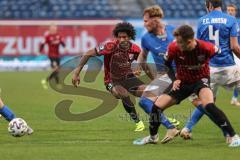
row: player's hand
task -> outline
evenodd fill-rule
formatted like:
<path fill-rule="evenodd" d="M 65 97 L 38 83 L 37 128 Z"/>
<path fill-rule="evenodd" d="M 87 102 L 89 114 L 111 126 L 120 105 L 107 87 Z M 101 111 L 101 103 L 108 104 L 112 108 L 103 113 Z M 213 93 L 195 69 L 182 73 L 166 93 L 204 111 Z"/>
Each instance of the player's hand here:
<path fill-rule="evenodd" d="M 80 83 L 80 78 L 78 74 L 74 73 L 72 79 L 72 83 L 76 88 Z"/>
<path fill-rule="evenodd" d="M 175 80 L 173 83 L 173 85 L 172 90 L 175 91 L 180 89 L 181 80 Z"/>
<path fill-rule="evenodd" d="M 142 67 L 138 66 L 137 67 L 133 69 L 133 74 L 138 77 L 141 75 L 141 68 Z"/>

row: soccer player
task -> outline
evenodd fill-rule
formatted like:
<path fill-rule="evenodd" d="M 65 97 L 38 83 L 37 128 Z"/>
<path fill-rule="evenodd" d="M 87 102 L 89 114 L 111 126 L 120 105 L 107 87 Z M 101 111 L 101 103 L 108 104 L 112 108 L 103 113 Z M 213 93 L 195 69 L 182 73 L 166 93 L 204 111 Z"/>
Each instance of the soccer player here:
<path fill-rule="evenodd" d="M 15 118 L 16 118 L 15 114 L 10 110 L 8 106 L 4 104 L 3 100 L 2 100 L 0 96 L 0 113 L 8 122 L 9 120 L 9 122 Z M 32 128 L 28 126 L 27 133 L 29 135 L 34 133 L 32 132 L 34 132 Z"/>
<path fill-rule="evenodd" d="M 237 7 L 236 5 L 232 4 L 228 4 L 227 7 L 227 13 L 232 16 L 236 17 L 238 8 Z M 237 88 L 234 88 L 234 90 L 232 98 L 230 103 L 233 105 L 240 106 L 240 103 L 237 98 L 238 98 L 239 93 L 238 92 Z M 236 64 L 239 65 L 240 65 L 240 61 L 234 54 L 234 59 Z M 239 29 L 238 36 L 238 43 L 240 43 L 240 31 Z M 240 19 L 236 20 L 238 21 L 238 25 L 240 26 Z"/>
<path fill-rule="evenodd" d="M 52 73 L 48 76 L 46 80 L 44 78 L 41 82 L 43 86 L 44 90 L 48 88 L 47 83 L 50 79 L 54 79 L 57 85 L 58 83 L 59 85 L 59 73 L 58 73 L 60 62 L 60 56 L 59 52 L 60 50 L 60 46 L 62 46 L 64 47 L 64 51 L 67 52 L 67 50 L 65 47 L 65 43 L 63 38 L 58 32 L 58 28 L 55 24 L 51 24 L 48 31 L 45 34 L 45 38 L 44 42 L 40 45 L 40 53 L 42 53 L 45 45 L 49 46 L 48 47 L 48 57 L 50 61 L 52 70 Z"/>
<path fill-rule="evenodd" d="M 104 80 L 106 88 L 115 97 L 122 100 L 122 103 L 126 111 L 130 116 L 135 123 L 136 123 L 136 127 L 135 131 L 142 131 L 145 127 L 143 123 L 139 118 L 134 106 L 129 96 L 129 92 L 134 95 L 140 97 L 145 87 L 143 82 L 140 81 L 133 73 L 131 67 L 131 63 L 134 59 L 136 60 L 141 50 L 138 46 L 130 41 L 135 39 L 136 32 L 132 24 L 126 22 L 122 22 L 117 24 L 114 29 L 113 32 L 114 39 L 106 42 L 102 45 L 93 49 L 87 51 L 81 59 L 79 65 L 74 71 L 73 75 L 72 80 L 73 85 L 77 87 L 79 85 L 80 81 L 79 75 L 83 67 L 87 62 L 90 57 L 95 56 L 99 56 L 104 55 L 104 71 L 105 75 Z"/>
<path fill-rule="evenodd" d="M 139 102 L 140 107 L 141 107 L 146 111 L 144 112 L 150 113 L 152 109 L 153 104 L 157 97 L 168 89 L 172 82 L 170 78 L 166 75 L 168 74 L 155 75 L 147 64 L 147 57 L 150 51 L 152 53 L 153 59 L 156 65 L 157 74 L 158 73 L 164 70 L 164 58 L 163 58 L 166 53 L 169 43 L 174 40 L 173 31 L 174 31 L 174 27 L 170 25 L 167 25 L 162 22 L 164 15 L 163 11 L 160 6 L 156 5 L 155 6 L 151 6 L 145 9 L 143 13 L 144 26 L 147 31 L 141 39 L 141 43 L 142 51 L 138 58 L 138 62 L 142 67 L 146 73 L 149 77 L 149 78 L 153 80 L 146 88 Z M 179 130 L 177 130 L 175 126 L 179 125 L 180 122 L 175 119 L 165 117 L 162 113 L 161 118 L 161 122 L 168 130 L 166 135 L 160 143 L 166 143 L 172 139 L 179 134 Z"/>
<path fill-rule="evenodd" d="M 178 104 L 183 100 L 189 96 L 194 93 L 198 96 L 201 101 L 204 108 L 209 114 L 220 129 L 226 130 L 232 138 L 231 144 L 230 142 L 229 147 L 236 147 L 240 146 L 240 138 L 235 132 L 225 114 L 215 105 L 214 101 L 214 97 L 212 92 L 210 88 L 210 72 L 209 63 L 210 59 L 215 53 L 217 48 L 211 43 L 200 40 L 194 39 L 194 32 L 192 28 L 187 25 L 183 25 L 178 28 L 174 31 L 174 35 L 177 41 L 171 43 L 168 48 L 168 52 L 166 56 L 166 65 L 170 67 L 169 74 L 172 79 L 175 78 L 172 89 L 169 93 L 161 95 L 156 101 L 153 106 L 149 121 L 150 125 L 149 130 L 151 135 L 137 140 L 132 143 L 138 145 L 142 145 L 150 143 L 157 143 L 158 139 L 158 129 L 160 125 L 160 113 L 166 109 L 176 104 Z M 173 60 L 176 62 L 176 78 L 171 65 L 171 64 Z"/>
<path fill-rule="evenodd" d="M 221 8 L 222 4 L 222 0 L 206 0 L 206 6 L 209 13 L 206 15 L 200 18 L 197 31 L 197 37 L 203 40 L 208 41 L 216 45 L 221 51 L 213 57 L 210 62 L 211 76 L 210 75 L 211 81 L 211 87 L 213 91 L 215 99 L 216 97 L 218 86 L 229 87 L 235 86 L 239 93 L 240 85 L 240 70 L 239 66 L 235 65 L 233 54 L 234 53 L 239 59 L 240 55 L 240 48 L 238 44 L 238 33 L 239 27 L 235 18 L 227 14 L 222 12 Z M 186 139 L 187 138 L 191 137 L 191 133 L 192 129 L 201 118 L 205 112 L 202 108 L 200 111 L 198 107 L 194 111 L 185 127 L 181 131 L 180 135 Z M 223 132 L 227 143 L 231 143 L 231 138 L 225 129 Z"/>

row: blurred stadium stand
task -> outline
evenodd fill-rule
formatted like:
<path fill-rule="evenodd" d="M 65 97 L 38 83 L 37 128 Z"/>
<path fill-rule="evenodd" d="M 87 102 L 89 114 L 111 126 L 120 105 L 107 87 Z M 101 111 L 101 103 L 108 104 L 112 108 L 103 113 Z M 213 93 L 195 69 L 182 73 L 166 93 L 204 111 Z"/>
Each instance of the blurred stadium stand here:
<path fill-rule="evenodd" d="M 166 18 L 196 18 L 201 16 L 205 14 L 206 12 L 204 5 L 205 0 L 186 0 L 182 1 L 178 0 L 87 0 L 24 0 L 0 0 L 0 18 L 3 19 L 69 19 L 110 18 L 141 18 L 142 14 L 142 10 L 149 5 L 158 4 L 164 9 Z M 240 0 L 226 0 L 224 4 L 232 3 L 236 4 L 240 8 Z"/>

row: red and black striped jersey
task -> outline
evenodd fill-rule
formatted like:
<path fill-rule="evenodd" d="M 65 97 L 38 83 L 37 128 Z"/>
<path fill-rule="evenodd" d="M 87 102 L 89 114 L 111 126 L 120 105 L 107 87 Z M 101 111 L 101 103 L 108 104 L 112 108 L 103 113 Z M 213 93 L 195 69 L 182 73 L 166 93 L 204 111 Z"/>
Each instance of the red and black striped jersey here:
<path fill-rule="evenodd" d="M 183 83 L 190 84 L 202 79 L 203 78 L 209 78 L 210 76 L 210 71 L 209 64 L 210 58 L 214 55 L 216 51 L 216 47 L 212 44 L 211 43 L 200 40 L 196 40 L 197 44 L 195 48 L 191 51 L 181 51 L 176 42 L 173 42 L 169 45 L 168 50 L 166 57 L 167 62 L 168 61 L 175 61 L 176 65 L 176 78 L 182 81 Z"/>
<path fill-rule="evenodd" d="M 105 75 L 104 80 L 105 84 L 112 82 L 114 80 L 116 81 L 121 80 L 128 75 L 133 73 L 132 69 L 131 68 L 131 64 L 132 60 L 131 57 L 133 54 L 133 59 L 137 59 L 138 56 L 141 51 L 140 47 L 135 44 L 131 42 L 120 42 L 116 40 L 111 40 L 95 48 L 98 55 L 104 55 L 104 71 Z"/>

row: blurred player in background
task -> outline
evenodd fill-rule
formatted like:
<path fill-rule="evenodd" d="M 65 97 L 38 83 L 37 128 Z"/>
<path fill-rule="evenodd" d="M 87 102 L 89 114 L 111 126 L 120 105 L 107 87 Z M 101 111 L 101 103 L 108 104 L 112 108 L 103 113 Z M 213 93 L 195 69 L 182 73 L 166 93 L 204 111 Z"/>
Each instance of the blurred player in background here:
<path fill-rule="evenodd" d="M 129 92 L 134 95 L 138 97 L 142 96 L 142 92 L 144 89 L 144 83 L 139 80 L 133 73 L 131 66 L 132 61 L 136 60 L 141 50 L 138 46 L 130 41 L 135 39 L 136 32 L 132 24 L 126 22 L 122 22 L 117 24 L 114 29 L 113 32 L 114 39 L 110 40 L 99 46 L 86 52 L 83 57 L 81 57 L 80 63 L 74 71 L 73 75 L 72 80 L 73 85 L 77 87 L 81 81 L 79 76 L 82 69 L 89 59 L 90 57 L 95 56 L 104 56 L 104 74 L 105 72 L 104 80 L 106 88 L 114 96 L 118 99 L 121 99 L 123 104 L 124 108 L 136 125 L 135 131 L 142 131 L 145 127 L 142 121 L 140 120 L 133 103 L 130 98 Z"/>
<path fill-rule="evenodd" d="M 232 4 L 228 4 L 227 7 L 227 13 L 232 16 L 236 17 L 238 8 L 237 7 L 236 5 Z M 234 88 L 233 96 L 230 103 L 233 105 L 240 106 L 240 103 L 237 98 L 238 98 L 239 93 L 238 92 L 237 88 Z M 236 64 L 239 65 L 240 65 L 240 61 L 234 54 L 234 59 Z M 238 42 L 240 45 L 240 29 L 238 32 Z M 238 23 L 239 27 L 240 25 L 240 19 L 237 19 Z"/>
<path fill-rule="evenodd" d="M 197 38 L 210 42 L 216 45 L 220 49 L 219 53 L 212 57 L 210 61 L 211 87 L 213 91 L 215 99 L 216 97 L 218 86 L 222 86 L 228 88 L 235 86 L 239 93 L 240 87 L 240 67 L 236 65 L 234 60 L 233 53 L 239 58 L 240 56 L 240 48 L 238 44 L 238 31 L 239 27 L 235 18 L 227 14 L 223 13 L 221 8 L 222 4 L 222 0 L 206 0 L 206 6 L 209 13 L 206 15 L 200 18 L 197 31 Z M 182 130 L 180 134 L 184 139 L 191 137 L 191 133 L 192 129 L 205 113 L 206 114 L 205 110 L 199 110 L 197 107 L 192 114 L 191 117 L 186 125 Z M 231 135 L 225 130 L 223 130 L 223 133 L 226 138 L 226 142 L 229 143 L 233 142 Z"/>
<path fill-rule="evenodd" d="M 169 43 L 173 41 L 174 39 L 173 33 L 174 27 L 163 23 L 162 19 L 164 15 L 163 11 L 160 6 L 156 5 L 155 6 L 151 6 L 145 9 L 143 13 L 144 26 L 147 31 L 141 39 L 141 43 L 142 51 L 138 58 L 138 63 L 141 64 L 142 68 L 152 81 L 146 88 L 139 102 L 140 107 L 142 107 L 147 113 L 151 113 L 152 107 L 158 96 L 165 92 L 169 89 L 172 82 L 165 72 L 165 74 L 157 74 L 164 71 L 164 67 L 164 56 L 166 53 Z M 171 140 L 178 135 L 179 131 L 175 126 L 178 126 L 180 122 L 175 119 L 165 117 L 163 113 L 161 116 L 161 122 L 168 130 L 166 135 L 160 143 L 166 143 Z M 152 69 L 147 63 L 147 58 L 150 51 L 153 57 L 154 62 L 156 65 L 155 74 Z"/>
<path fill-rule="evenodd" d="M 2 100 L 0 96 L 0 114 L 9 122 L 15 118 L 16 118 L 15 113 L 14 115 L 13 111 L 10 110 L 8 106 L 4 104 L 3 100 Z M 34 132 L 32 128 L 28 126 L 27 133 L 29 135 L 33 133 Z"/>
<path fill-rule="evenodd" d="M 44 46 L 47 45 L 48 47 L 48 58 L 49 58 L 52 70 L 52 73 L 48 76 L 46 80 L 44 78 L 41 82 L 45 90 L 46 89 L 48 88 L 47 83 L 49 80 L 54 79 L 57 85 L 59 84 L 59 74 L 58 72 L 60 64 L 60 46 L 64 47 L 64 52 L 67 52 L 67 49 L 65 48 L 65 44 L 64 40 L 60 34 L 58 32 L 58 28 L 55 24 L 51 24 L 48 31 L 45 34 L 44 38 L 45 38 L 43 43 L 40 46 L 40 53 L 42 53 L 44 49 Z"/>
<path fill-rule="evenodd" d="M 214 100 L 213 92 L 210 88 L 210 71 L 209 62 L 211 57 L 215 55 L 216 51 L 216 47 L 211 43 L 200 40 L 194 39 L 194 32 L 192 28 L 187 25 L 183 25 L 178 28 L 174 31 L 174 35 L 177 40 L 171 43 L 168 48 L 168 52 L 166 56 L 166 65 L 171 68 L 173 59 L 176 63 L 176 78 L 173 70 L 169 70 L 169 76 L 174 80 L 172 89 L 169 93 L 161 95 L 155 102 L 153 106 L 149 121 L 150 125 L 149 130 L 151 135 L 137 140 L 132 143 L 138 145 L 142 145 L 150 143 L 158 143 L 158 129 L 161 123 L 159 114 L 166 109 L 176 104 L 178 104 L 193 93 L 197 94 L 202 103 L 203 106 L 212 118 L 216 125 L 220 128 L 227 131 L 232 139 L 231 144 L 230 142 L 229 147 L 240 147 L 240 138 L 235 132 L 228 119 L 224 113 L 215 105 Z"/>

